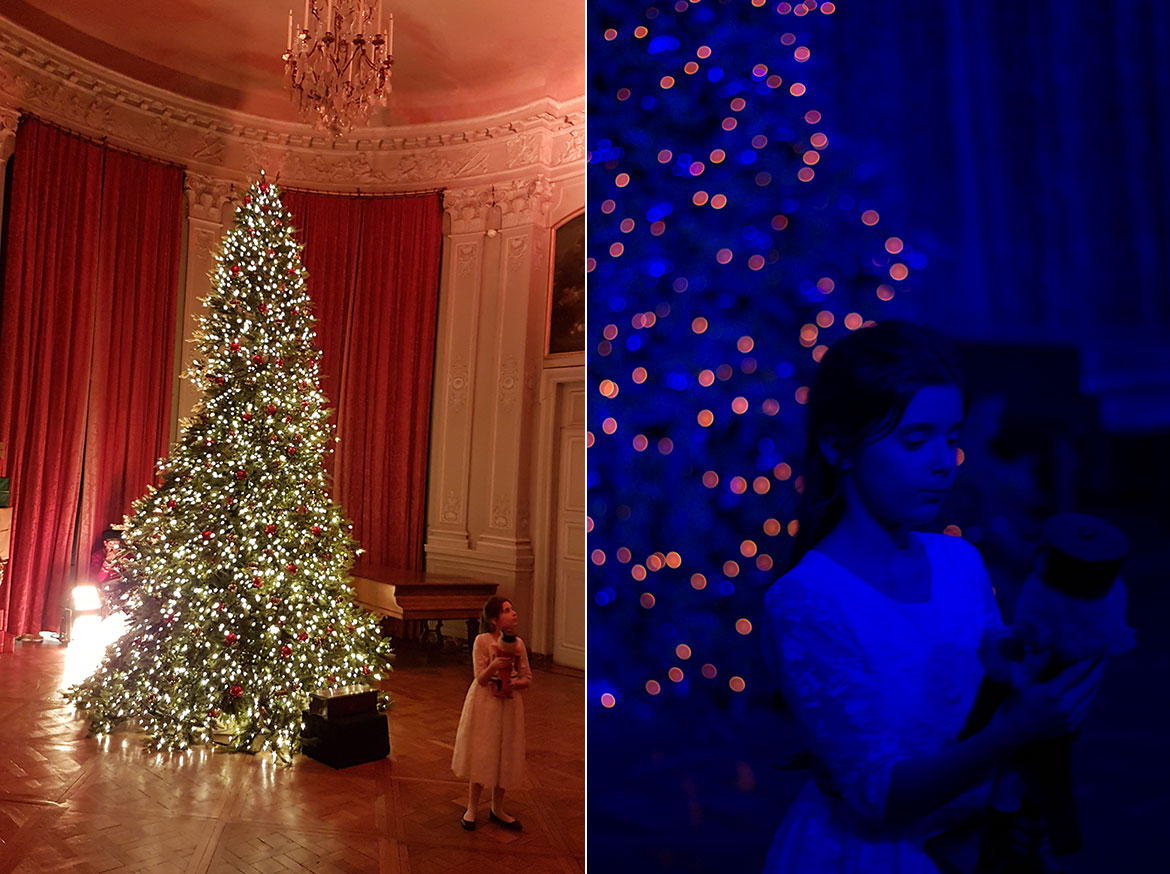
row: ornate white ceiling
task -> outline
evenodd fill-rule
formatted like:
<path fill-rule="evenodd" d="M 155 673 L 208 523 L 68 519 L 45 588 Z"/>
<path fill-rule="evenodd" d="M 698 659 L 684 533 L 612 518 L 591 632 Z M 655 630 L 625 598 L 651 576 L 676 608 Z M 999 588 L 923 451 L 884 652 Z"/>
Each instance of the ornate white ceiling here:
<path fill-rule="evenodd" d="M 280 122 L 296 122 L 296 114 L 283 85 L 283 52 L 290 1 L 298 22 L 303 16 L 303 0 L 0 0 L 0 14 L 15 24 L 84 59 L 128 77 L 212 106 Z M 383 0 L 385 11 L 394 13 L 395 68 L 390 106 L 376 118 L 376 125 L 393 127 L 453 121 L 502 113 L 547 97 L 562 103 L 585 94 L 585 0 Z"/>

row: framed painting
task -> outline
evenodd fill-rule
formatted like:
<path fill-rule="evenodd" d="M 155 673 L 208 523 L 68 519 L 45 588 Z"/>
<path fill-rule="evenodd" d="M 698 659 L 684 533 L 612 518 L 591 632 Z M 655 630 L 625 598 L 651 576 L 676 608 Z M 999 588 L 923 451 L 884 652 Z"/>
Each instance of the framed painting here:
<path fill-rule="evenodd" d="M 546 356 L 552 356 L 583 353 L 585 349 L 585 217 L 583 212 L 568 219 L 553 229 L 553 236 L 546 341 Z"/>

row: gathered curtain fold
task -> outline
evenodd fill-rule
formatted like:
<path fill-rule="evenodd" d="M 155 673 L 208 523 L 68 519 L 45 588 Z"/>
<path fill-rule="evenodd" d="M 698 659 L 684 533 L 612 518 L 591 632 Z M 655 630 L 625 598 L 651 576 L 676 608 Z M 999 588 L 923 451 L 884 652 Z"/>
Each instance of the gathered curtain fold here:
<path fill-rule="evenodd" d="M 0 315 L 0 439 L 6 443 L 5 473 L 12 478 L 13 521 L 11 555 L 0 597 L 0 607 L 7 607 L 7 630 L 14 634 L 58 629 L 74 565 L 85 569 L 95 536 L 129 511 L 129 504 L 153 481 L 153 463 L 166 449 L 169 425 L 182 208 L 181 170 L 110 150 L 25 117 L 17 133 L 7 231 L 7 251 Z"/>
<path fill-rule="evenodd" d="M 287 191 L 283 197 L 304 246 L 302 258 L 309 275 L 307 288 L 316 310 L 323 388 L 334 407 L 339 443 L 329 462 L 334 479 L 334 496 L 351 520 L 366 563 L 421 570 L 423 566 L 427 460 L 442 237 L 442 207 L 439 193 L 388 197 L 351 197 Z"/>

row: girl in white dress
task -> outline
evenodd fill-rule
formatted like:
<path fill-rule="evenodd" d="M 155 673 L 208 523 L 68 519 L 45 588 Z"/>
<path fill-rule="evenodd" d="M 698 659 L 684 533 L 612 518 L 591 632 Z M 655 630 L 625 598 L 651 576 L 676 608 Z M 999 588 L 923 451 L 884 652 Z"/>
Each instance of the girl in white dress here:
<path fill-rule="evenodd" d="M 457 776 L 469 780 L 468 804 L 460 822 L 465 830 L 474 830 L 479 801 L 484 786 L 491 786 L 490 820 L 506 829 L 521 830 L 521 824 L 503 810 L 504 790 L 522 785 L 525 779 L 525 735 L 523 701 L 518 691 L 531 686 L 532 674 L 524 642 L 516 636 L 513 643 L 500 641 L 502 637 L 513 638 L 518 624 L 518 617 L 510 601 L 495 595 L 485 603 L 480 620 L 480 632 L 473 643 L 473 663 L 475 675 L 466 696 L 457 732 L 451 767 Z M 506 692 L 500 692 L 501 680 L 506 675 L 511 681 Z"/>
<path fill-rule="evenodd" d="M 827 351 L 819 365 L 808 396 L 808 457 L 792 567 L 766 595 L 768 650 L 783 693 L 815 759 L 814 777 L 792 805 L 774 840 L 765 866 L 768 874 L 937 874 L 923 842 L 983 810 L 998 771 L 1024 743 L 1076 730 L 1096 693 L 1103 667 L 1086 662 L 1011 696 L 982 731 L 957 741 L 983 675 L 977 649 L 985 631 L 1002 623 L 979 551 L 960 538 L 919 533 L 912 530 L 933 521 L 956 476 L 958 431 L 966 415 L 962 385 L 951 349 L 932 331 L 905 323 L 885 322 L 846 336 Z"/>

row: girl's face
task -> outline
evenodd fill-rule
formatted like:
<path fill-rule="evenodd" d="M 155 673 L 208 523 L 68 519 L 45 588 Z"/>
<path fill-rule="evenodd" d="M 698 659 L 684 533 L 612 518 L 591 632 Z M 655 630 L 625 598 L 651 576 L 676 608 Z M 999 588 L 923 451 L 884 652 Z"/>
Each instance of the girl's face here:
<path fill-rule="evenodd" d="M 514 632 L 518 626 L 518 615 L 515 611 L 510 601 L 505 601 L 502 606 L 500 614 L 496 622 L 496 627 L 498 631 L 505 631 Z"/>
<path fill-rule="evenodd" d="M 911 527 L 928 523 L 934 519 L 953 484 L 956 466 L 959 430 L 963 420 L 962 396 L 957 388 L 928 386 L 921 389 L 911 400 L 893 431 L 876 441 L 866 444 L 853 461 L 852 482 L 858 496 L 872 515 L 880 522 L 888 526 Z"/>

